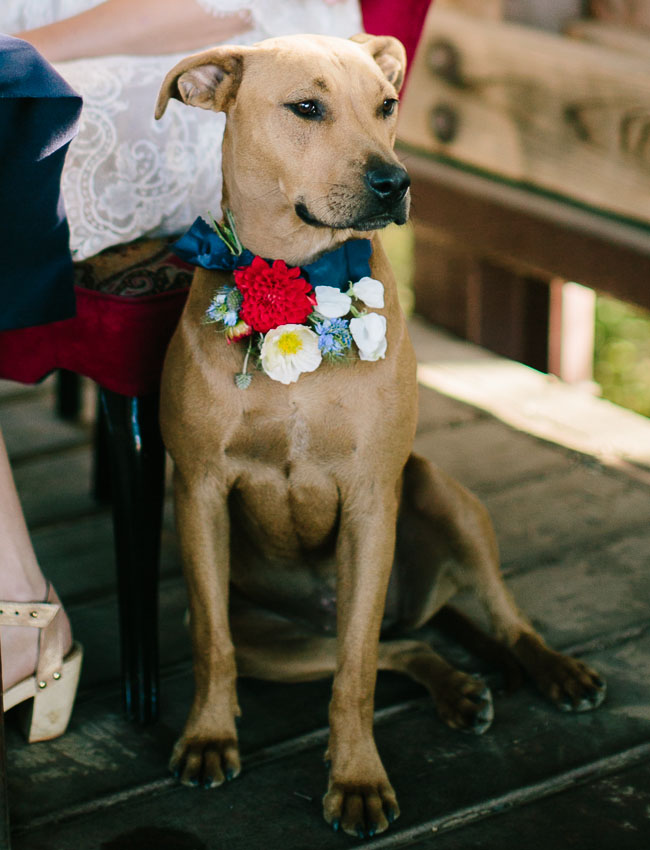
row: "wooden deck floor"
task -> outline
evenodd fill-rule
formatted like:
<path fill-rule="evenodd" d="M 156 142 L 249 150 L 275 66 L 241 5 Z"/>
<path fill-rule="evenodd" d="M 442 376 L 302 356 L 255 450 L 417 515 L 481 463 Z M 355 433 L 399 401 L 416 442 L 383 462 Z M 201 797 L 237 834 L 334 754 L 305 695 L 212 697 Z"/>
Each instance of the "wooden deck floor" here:
<path fill-rule="evenodd" d="M 497 527 L 507 579 L 522 606 L 554 647 L 586 657 L 608 680 L 608 699 L 598 712 L 573 716 L 558 712 L 527 686 L 514 694 L 501 693 L 499 677 L 440 637 L 443 653 L 463 667 L 486 674 L 495 692 L 496 719 L 484 737 L 454 733 L 437 720 L 427 697 L 413 684 L 394 675 L 379 674 L 376 729 L 379 749 L 401 803 L 402 816 L 390 831 L 368 843 L 375 848 L 415 847 L 419 850 L 520 847 L 530 850 L 642 850 L 650 845 L 650 486 L 638 476 L 602 465 L 594 458 L 516 430 L 483 411 L 422 388 L 418 449 L 453 473 L 485 499 Z M 182 623 L 185 601 L 169 509 L 166 516 L 160 596 L 163 679 L 161 723 L 145 729 L 124 722 L 120 712 L 117 628 L 110 518 L 89 496 L 89 428 L 60 422 L 52 412 L 52 385 L 28 389 L 3 384 L 0 394 L 0 416 L 39 559 L 63 598 L 86 654 L 82 685 L 69 731 L 56 742 L 27 746 L 8 719 L 7 737 L 14 850 L 222 850 L 331 850 L 359 842 L 329 831 L 319 813 L 327 776 L 323 766 L 329 682 L 286 686 L 241 680 L 243 773 L 235 783 L 210 792 L 181 788 L 165 773 L 169 750 L 182 725 L 191 695 L 189 643 Z M 418 329 L 418 351 L 426 349 L 433 332 Z"/>

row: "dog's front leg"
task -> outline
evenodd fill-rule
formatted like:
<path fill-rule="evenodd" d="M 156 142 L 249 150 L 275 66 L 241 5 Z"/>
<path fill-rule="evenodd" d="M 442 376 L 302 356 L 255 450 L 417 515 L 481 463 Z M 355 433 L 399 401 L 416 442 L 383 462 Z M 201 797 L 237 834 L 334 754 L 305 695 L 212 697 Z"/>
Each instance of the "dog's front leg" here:
<path fill-rule="evenodd" d="M 390 492 L 346 500 L 343 507 L 337 547 L 338 578 L 337 583 L 337 665 L 330 706 L 330 734 L 328 757 L 331 765 L 328 790 L 323 800 L 325 820 L 337 830 L 340 826 L 346 833 L 359 837 L 370 837 L 385 830 L 399 814 L 396 798 L 378 754 L 373 735 L 374 694 L 376 679 L 379 634 L 384 611 L 386 593 L 393 560 L 398 501 L 391 487 Z"/>
<path fill-rule="evenodd" d="M 229 551 L 229 521 L 226 493 L 216 493 L 212 481 L 206 481 L 204 476 L 193 476 L 194 480 L 186 481 L 176 469 L 174 481 L 175 509 L 190 608 L 190 626 L 193 648 L 195 687 L 194 699 L 185 728 L 172 753 L 170 769 L 185 785 L 215 787 L 239 774 L 240 766 L 235 719 L 240 713 L 237 701 L 235 656 L 228 621 Z"/>

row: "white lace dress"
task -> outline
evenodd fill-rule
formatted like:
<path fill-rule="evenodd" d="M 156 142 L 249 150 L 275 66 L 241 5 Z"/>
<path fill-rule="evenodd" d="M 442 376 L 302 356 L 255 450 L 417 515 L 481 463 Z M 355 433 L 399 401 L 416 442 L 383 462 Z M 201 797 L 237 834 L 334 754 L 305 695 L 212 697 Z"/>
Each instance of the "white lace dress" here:
<path fill-rule="evenodd" d="M 159 236 L 183 232 L 200 213 L 220 210 L 221 188 L 221 144 L 225 120 L 224 115 L 189 108 L 173 100 L 161 122 L 153 119 L 154 105 L 163 76 L 183 54 L 159 56 L 112 56 L 57 63 L 56 69 L 84 99 L 79 135 L 70 146 L 62 176 L 62 187 L 71 234 L 70 243 L 75 260 L 85 259 L 106 248 L 144 235 Z M 271 36 L 302 32 L 310 32 L 347 37 L 362 29 L 358 0 L 347 0 L 331 5 L 321 0 L 191 0 L 214 14 L 251 10 L 254 28 L 230 42 L 252 43 Z M 0 31 L 11 34 L 57 21 L 98 5 L 103 0 L 2 0 L 0 7 Z"/>

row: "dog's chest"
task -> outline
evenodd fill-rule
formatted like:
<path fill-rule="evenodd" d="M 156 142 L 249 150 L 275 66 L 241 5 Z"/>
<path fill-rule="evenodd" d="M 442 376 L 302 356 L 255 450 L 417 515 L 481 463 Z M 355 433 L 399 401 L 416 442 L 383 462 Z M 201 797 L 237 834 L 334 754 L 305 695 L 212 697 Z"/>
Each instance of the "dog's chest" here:
<path fill-rule="evenodd" d="M 353 450 L 349 440 L 341 442 L 320 416 L 316 418 L 295 404 L 287 409 L 251 414 L 231 436 L 225 450 L 231 476 L 235 481 L 231 503 L 235 521 L 264 549 L 275 554 L 290 556 L 299 550 L 321 547 L 330 536 L 337 520 L 339 500 L 336 471 L 343 457 Z"/>

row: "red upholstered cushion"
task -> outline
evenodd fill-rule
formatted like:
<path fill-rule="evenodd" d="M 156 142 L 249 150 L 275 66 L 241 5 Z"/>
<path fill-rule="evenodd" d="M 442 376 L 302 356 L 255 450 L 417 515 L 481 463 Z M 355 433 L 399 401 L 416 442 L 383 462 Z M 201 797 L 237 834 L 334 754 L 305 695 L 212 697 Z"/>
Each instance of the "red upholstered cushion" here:
<path fill-rule="evenodd" d="M 54 369 L 63 368 L 91 378 L 107 389 L 129 396 L 151 393 L 158 389 L 165 351 L 183 308 L 192 274 L 190 267 L 171 255 L 166 244 L 159 240 L 140 240 L 135 243 L 106 251 L 91 260 L 79 265 L 76 272 L 77 279 L 85 285 L 75 285 L 77 314 L 74 318 L 45 325 L 0 333 L 0 376 L 25 383 L 35 383 Z"/>

